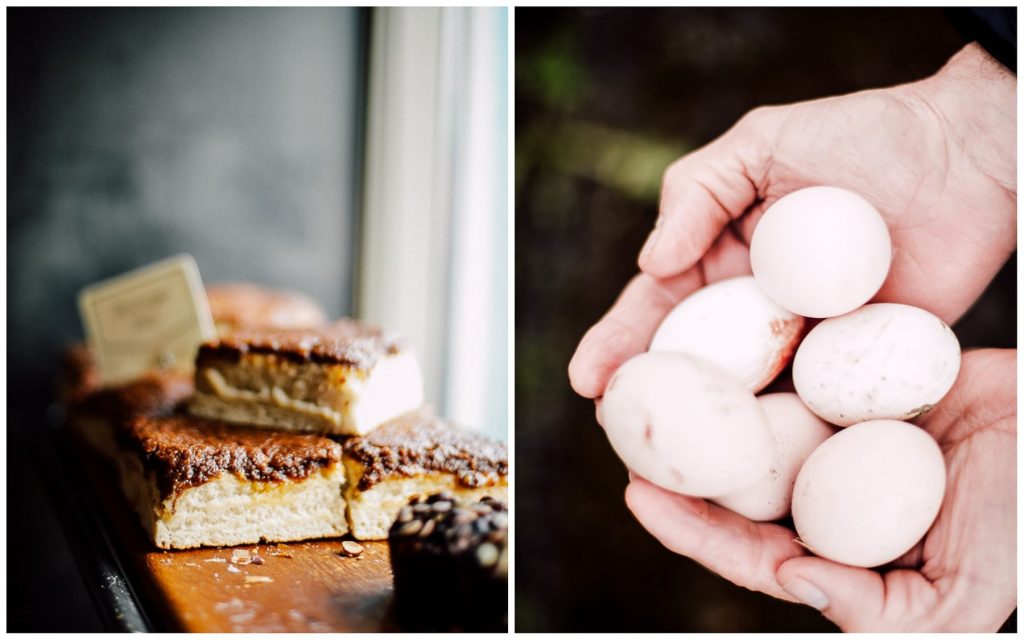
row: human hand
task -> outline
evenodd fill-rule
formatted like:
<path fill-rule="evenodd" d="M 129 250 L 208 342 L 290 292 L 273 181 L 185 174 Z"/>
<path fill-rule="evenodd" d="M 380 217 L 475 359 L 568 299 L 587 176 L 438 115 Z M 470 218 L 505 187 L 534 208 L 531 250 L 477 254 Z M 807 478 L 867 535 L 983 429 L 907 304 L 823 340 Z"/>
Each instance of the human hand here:
<path fill-rule="evenodd" d="M 783 599 L 813 605 L 845 631 L 996 631 L 1007 618 L 1016 604 L 1016 350 L 988 350 L 965 352 L 957 381 L 949 395 L 918 423 L 936 439 L 943 450 L 947 468 L 947 489 L 939 515 L 924 540 L 895 562 L 879 570 L 850 567 L 811 555 L 795 541 L 796 533 L 778 523 L 755 523 L 707 501 L 671 493 L 635 477 L 626 490 L 626 503 L 643 526 L 669 549 L 691 558 L 738 585 Z"/>
<path fill-rule="evenodd" d="M 763 211 L 786 193 L 819 183 L 843 187 L 862 195 L 878 208 L 890 228 L 895 253 L 889 275 L 875 299 L 924 307 L 951 325 L 978 297 L 1016 246 L 1015 78 L 976 45 L 969 45 L 932 77 L 916 83 L 751 112 L 717 140 L 675 162 L 664 175 L 659 220 L 638 259 L 642 272 L 629 283 L 610 311 L 583 338 L 568 369 L 574 390 L 587 398 L 599 397 L 614 370 L 631 356 L 645 351 L 660 321 L 676 303 L 706 283 L 750 272 L 748 246 L 754 227 Z"/>

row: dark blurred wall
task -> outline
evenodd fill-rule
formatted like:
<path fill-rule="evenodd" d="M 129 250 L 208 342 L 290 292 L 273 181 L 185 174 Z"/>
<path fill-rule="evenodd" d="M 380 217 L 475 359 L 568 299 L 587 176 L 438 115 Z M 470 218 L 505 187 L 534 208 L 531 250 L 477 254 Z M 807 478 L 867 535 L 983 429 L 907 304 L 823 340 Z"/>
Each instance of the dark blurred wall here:
<path fill-rule="evenodd" d="M 63 10 L 13 9 L 9 10 L 8 257 L 10 364 L 34 377 L 48 368 L 57 347 L 81 333 L 75 303 L 75 293 L 87 283 L 183 250 L 196 256 L 205 280 L 246 279 L 299 289 L 312 294 L 336 314 L 348 309 L 351 275 L 359 38 L 355 9 L 205 9 Z"/>
<path fill-rule="evenodd" d="M 761 104 L 790 102 L 919 79 L 936 71 L 964 42 L 939 9 L 687 9 L 645 10 L 520 8 L 516 12 L 516 627 L 517 631 L 796 631 L 835 630 L 816 611 L 741 589 L 661 547 L 634 520 L 622 500 L 628 476 L 594 419 L 593 404 L 572 394 L 565 369 L 582 334 L 605 312 L 636 269 L 636 256 L 655 219 L 661 173 L 671 160 L 717 137 L 748 110 Z M 955 327 L 964 346 L 1016 346 L 1015 258 L 1011 260 L 976 307 Z"/>
<path fill-rule="evenodd" d="M 344 8 L 302 9 L 18 9 L 8 9 L 8 207 L 7 230 L 9 451 L 17 451 L 40 428 L 60 348 L 83 335 L 74 298 L 83 285 L 179 252 L 195 255 L 205 281 L 248 280 L 301 290 L 317 298 L 335 316 L 350 310 L 360 138 L 365 11 Z M 31 469 L 26 471 L 24 457 L 9 453 L 8 466 L 8 611 L 11 630 L 74 629 L 93 623 L 68 558 Z M 10 514 L 35 513 L 30 519 Z"/>

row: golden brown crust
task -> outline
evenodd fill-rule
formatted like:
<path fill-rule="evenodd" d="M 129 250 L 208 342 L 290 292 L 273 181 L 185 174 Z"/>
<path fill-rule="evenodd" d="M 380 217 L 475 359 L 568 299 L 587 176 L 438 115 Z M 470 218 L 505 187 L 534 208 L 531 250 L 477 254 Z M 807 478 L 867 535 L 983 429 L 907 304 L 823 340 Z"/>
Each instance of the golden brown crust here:
<path fill-rule="evenodd" d="M 381 357 L 398 353 L 399 345 L 393 338 L 386 336 L 380 328 L 347 318 L 316 329 L 249 328 L 238 330 L 201 345 L 196 368 L 201 368 L 213 361 L 228 359 L 235 362 L 244 353 L 270 353 L 296 361 L 351 365 L 361 369 L 371 369 Z"/>
<path fill-rule="evenodd" d="M 341 461 L 341 446 L 326 438 L 314 435 L 278 432 L 208 420 L 182 415 L 158 418 L 139 417 L 130 421 L 119 437 L 121 444 L 139 455 L 145 468 L 154 472 L 163 498 L 214 479 L 224 472 L 234 472 L 249 480 L 278 482 L 304 479 L 314 471 Z"/>
<path fill-rule="evenodd" d="M 473 488 L 493 485 L 508 474 L 507 446 L 498 440 L 460 429 L 424 411 L 417 411 L 406 414 L 379 427 L 364 436 L 350 438 L 344 442 L 345 453 L 363 465 L 364 470 L 357 487 L 363 492 L 387 478 L 397 476 L 409 477 L 432 472 L 440 472 L 454 474 L 462 485 Z"/>
<path fill-rule="evenodd" d="M 96 390 L 71 405 L 72 410 L 101 415 L 109 419 L 116 425 L 137 416 L 158 416 L 171 414 L 178 405 L 192 395 L 194 386 L 192 375 L 173 371 L 152 371 L 143 374 L 137 379 L 123 385 Z"/>
<path fill-rule="evenodd" d="M 248 283 L 217 283 L 205 287 L 211 314 L 216 324 L 234 329 L 246 327 L 268 327 L 291 328 L 314 327 L 327 323 L 326 314 L 320 306 L 310 298 L 295 292 L 272 289 Z"/>

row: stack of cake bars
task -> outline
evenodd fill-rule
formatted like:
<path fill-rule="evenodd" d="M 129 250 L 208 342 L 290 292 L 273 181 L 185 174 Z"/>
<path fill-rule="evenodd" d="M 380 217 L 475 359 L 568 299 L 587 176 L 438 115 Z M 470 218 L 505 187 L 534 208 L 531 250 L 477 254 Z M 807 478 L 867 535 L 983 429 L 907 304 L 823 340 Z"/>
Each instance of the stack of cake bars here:
<path fill-rule="evenodd" d="M 450 425 L 423 406 L 422 378 L 414 355 L 377 328 L 347 318 L 326 324 L 319 307 L 304 297 L 245 285 L 220 285 L 207 291 L 219 335 L 199 349 L 194 375 L 153 371 L 119 387 L 103 387 L 88 349 L 80 345 L 67 351 L 60 381 L 60 393 L 73 430 L 90 447 L 116 466 L 122 489 L 156 546 L 167 549 L 290 541 L 350 534 L 360 540 L 385 539 L 398 512 L 413 496 L 445 490 L 465 500 L 507 497 L 507 447 L 501 442 Z"/>

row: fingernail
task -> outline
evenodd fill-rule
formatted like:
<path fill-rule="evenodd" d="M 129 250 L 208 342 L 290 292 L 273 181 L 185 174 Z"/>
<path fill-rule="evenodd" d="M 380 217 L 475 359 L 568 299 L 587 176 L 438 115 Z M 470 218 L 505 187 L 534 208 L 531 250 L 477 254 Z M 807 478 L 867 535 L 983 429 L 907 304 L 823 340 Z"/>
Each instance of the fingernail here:
<path fill-rule="evenodd" d="M 799 601 L 818 610 L 822 610 L 827 607 L 829 603 L 828 599 L 822 591 L 806 580 L 802 578 L 796 578 L 781 586 L 784 590 Z"/>
<path fill-rule="evenodd" d="M 641 251 L 641 256 L 645 256 L 651 252 L 656 244 L 661 231 L 663 217 L 659 215 L 656 221 L 654 228 L 648 237 Z"/>

